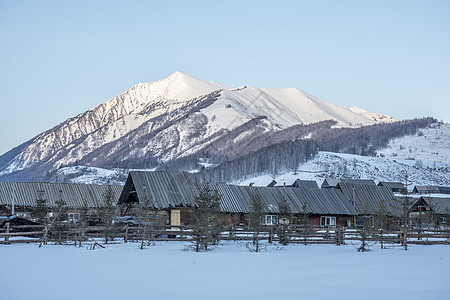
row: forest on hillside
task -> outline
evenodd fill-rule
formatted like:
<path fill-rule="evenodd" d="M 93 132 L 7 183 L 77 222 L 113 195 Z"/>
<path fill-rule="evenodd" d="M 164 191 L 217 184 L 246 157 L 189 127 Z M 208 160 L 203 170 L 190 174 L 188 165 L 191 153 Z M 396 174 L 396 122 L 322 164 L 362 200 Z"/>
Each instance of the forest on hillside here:
<path fill-rule="evenodd" d="M 239 148 L 246 154 L 236 159 L 220 163 L 209 169 L 202 169 L 198 175 L 200 180 L 224 182 L 248 178 L 256 175 L 267 174 L 277 175 L 281 171 L 291 171 L 295 173 L 299 164 L 312 158 L 320 151 L 355 154 L 365 156 L 375 156 L 376 151 L 387 146 L 388 142 L 392 139 L 415 134 L 422 129 L 438 121 L 432 118 L 422 118 L 418 119 L 406 120 L 394 123 L 386 123 L 356 128 L 333 128 L 335 121 L 325 121 L 308 125 L 298 125 L 260 137 L 250 139 L 239 145 L 246 148 Z"/>

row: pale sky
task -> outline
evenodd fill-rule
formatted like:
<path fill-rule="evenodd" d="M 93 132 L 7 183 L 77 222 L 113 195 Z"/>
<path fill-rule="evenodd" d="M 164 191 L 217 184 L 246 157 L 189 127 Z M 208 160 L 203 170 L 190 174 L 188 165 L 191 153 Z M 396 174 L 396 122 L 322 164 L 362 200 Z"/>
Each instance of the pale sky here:
<path fill-rule="evenodd" d="M 49 1 L 14 1 L 0 0 L 0 104 L 0 155 L 62 122 L 127 90 L 139 82 L 150 82 L 164 78 L 177 70 L 207 80 L 214 80 L 230 87 L 249 85 L 260 87 L 296 87 L 322 99 L 346 107 L 356 105 L 367 110 L 391 115 L 401 119 L 428 116 L 450 123 L 450 1 L 219 1 Z"/>

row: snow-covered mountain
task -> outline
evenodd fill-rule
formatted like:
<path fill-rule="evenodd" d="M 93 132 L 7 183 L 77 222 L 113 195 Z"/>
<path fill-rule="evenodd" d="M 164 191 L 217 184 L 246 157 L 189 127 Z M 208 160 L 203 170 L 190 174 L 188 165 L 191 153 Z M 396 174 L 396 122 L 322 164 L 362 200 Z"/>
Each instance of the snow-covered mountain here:
<path fill-rule="evenodd" d="M 254 124 L 252 128 L 248 127 L 242 136 L 258 133 L 273 132 L 300 124 L 308 124 L 325 120 L 335 120 L 340 127 L 353 127 L 395 121 L 392 117 L 379 115 L 376 117 L 329 103 L 295 88 L 259 88 L 247 86 L 236 88 L 228 88 L 216 82 L 208 82 L 180 72 L 176 72 L 167 78 L 151 83 L 139 83 L 126 92 L 60 124 L 12 150 L 0 157 L 0 178 L 7 180 L 12 178 L 30 180 L 42 178 L 64 166 L 83 165 L 93 167 L 150 168 L 175 159 L 194 154 L 236 129 L 248 124 Z"/>
<path fill-rule="evenodd" d="M 377 122 L 382 122 L 389 123 L 396 122 L 399 120 L 390 116 L 372 112 L 369 112 L 363 109 L 356 106 L 353 106 L 349 108 L 348 109 L 356 113 L 373 120 Z"/>

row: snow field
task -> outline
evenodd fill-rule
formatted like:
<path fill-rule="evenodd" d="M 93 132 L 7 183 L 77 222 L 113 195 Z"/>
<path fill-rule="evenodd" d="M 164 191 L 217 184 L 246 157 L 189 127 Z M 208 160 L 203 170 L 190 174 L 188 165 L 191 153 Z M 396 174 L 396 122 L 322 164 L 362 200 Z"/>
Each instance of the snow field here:
<path fill-rule="evenodd" d="M 353 245 L 338 246 L 328 245 L 289 245 L 278 251 L 272 245 L 266 252 L 252 253 L 243 246 L 233 242 L 225 243 L 213 251 L 202 253 L 183 251 L 187 244 L 179 242 L 165 242 L 140 250 L 135 243 L 109 245 L 104 249 L 89 250 L 72 246 L 47 245 L 40 248 L 35 244 L 2 245 L 0 251 L 3 260 L 0 275 L 1 299 L 131 299 L 138 297 L 145 299 L 323 299 L 330 297 L 337 299 L 359 298 L 370 299 L 447 299 L 450 291 L 450 246 L 411 246 L 407 252 L 398 248 L 381 250 L 378 245 L 374 245 L 371 252 L 358 253 Z"/>

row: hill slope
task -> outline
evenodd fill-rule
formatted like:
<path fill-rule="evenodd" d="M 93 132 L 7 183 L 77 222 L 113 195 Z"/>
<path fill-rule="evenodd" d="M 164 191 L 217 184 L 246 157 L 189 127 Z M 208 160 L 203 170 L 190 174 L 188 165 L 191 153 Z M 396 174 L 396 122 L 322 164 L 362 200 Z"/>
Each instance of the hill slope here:
<path fill-rule="evenodd" d="M 54 127 L 0 157 L 0 180 L 41 180 L 50 176 L 63 166 L 82 165 L 94 167 L 147 168 L 154 167 L 186 156 L 198 154 L 205 146 L 211 146 L 222 137 L 245 125 L 246 129 L 241 136 L 258 135 L 263 136 L 296 125 L 328 120 L 334 120 L 339 127 L 347 126 L 351 127 L 375 124 L 380 122 L 348 109 L 326 102 L 297 89 L 290 88 L 284 89 L 270 88 L 264 89 L 246 86 L 229 90 L 219 83 L 205 81 L 180 72 L 176 72 L 167 78 L 151 83 L 139 83 L 124 93 Z"/>

